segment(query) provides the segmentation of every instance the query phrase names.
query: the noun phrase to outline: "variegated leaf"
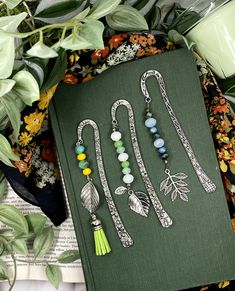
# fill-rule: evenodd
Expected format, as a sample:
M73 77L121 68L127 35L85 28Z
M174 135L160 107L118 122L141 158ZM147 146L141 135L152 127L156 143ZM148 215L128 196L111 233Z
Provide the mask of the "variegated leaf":
M165 189L164 195L166 195L170 193L172 189L172 184L171 184L166 188Z
M182 172L178 172L180 173L177 173L171 177L175 177L179 179L186 179L188 176Z
M190 190L186 187L180 187L178 190L181 192L188 193L186 192L190 192Z
M121 195L127 192L127 188L123 186L121 186L117 188L116 187L115 194L120 195Z
M169 178L167 178L163 180L160 184L160 191L165 190L165 189L167 186Z
M188 202L188 197L186 193L180 193L179 197L184 201Z
M174 183L178 185L176 186L187 186L187 183L185 181L180 180L178 181L177 181Z
M174 201L177 197L178 196L177 193L178 192L176 188L171 194L171 200Z
M139 214L145 217L149 216L148 215L150 204L149 198L148 197L145 193L141 192L133 192L129 197L128 206L129 204L130 209Z
M85 207L90 213L94 213L98 207L99 203L99 195L97 190L93 183L90 181L82 188L81 193L81 198L84 209Z

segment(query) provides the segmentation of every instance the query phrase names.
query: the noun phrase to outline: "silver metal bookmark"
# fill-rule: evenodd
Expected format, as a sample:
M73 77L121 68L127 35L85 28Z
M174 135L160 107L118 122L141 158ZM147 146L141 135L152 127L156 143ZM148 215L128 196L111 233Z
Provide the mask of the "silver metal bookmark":
M84 127L88 125L89 125L93 128L94 132L94 138L96 158L98 169L100 180L104 191L105 197L111 216L117 232L119 238L124 248L125 247L129 247L133 245L133 241L131 237L125 228L119 214L112 197L108 184L104 168L101 149L100 138L99 130L97 125L94 121L89 119L84 119L86 120L81 121L79 125L77 130L78 140L77 145L82 145L83 144L82 133Z
M142 92L145 97L146 109L147 113L150 112L150 106L151 98L147 89L146 85L146 81L149 77L153 76L157 79L160 89L161 96L168 111L170 117L178 135L185 150L188 156L201 184L207 193L213 192L216 190L216 186L206 174L203 169L200 165L186 136L178 120L169 100L167 95L165 86L163 78L160 73L156 70L148 70L142 75L140 83ZM179 173L174 176L179 176L183 177L182 173ZM164 180L160 186L164 187ZM170 174L169 172L165 173L169 176ZM184 181L181 181L183 186ZM175 198L176 192L173 198ZM184 188L184 186L181 187Z
M135 156L136 161L140 170L140 173L145 186L147 192L148 192L150 199L155 211L158 218L163 227L169 228L172 224L172 220L164 209L157 195L150 179L147 172L141 155L136 132L135 126L134 115L133 110L131 105L128 101L120 99L113 103L111 110L112 124L113 128L118 128L118 122L116 116L116 112L119 106L124 106L127 108L128 112L129 126L131 137L132 145Z

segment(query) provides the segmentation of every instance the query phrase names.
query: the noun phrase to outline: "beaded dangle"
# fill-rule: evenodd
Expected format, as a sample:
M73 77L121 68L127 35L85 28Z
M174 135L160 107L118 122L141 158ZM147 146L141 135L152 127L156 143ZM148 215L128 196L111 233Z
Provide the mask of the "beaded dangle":
M186 173L180 172L172 175L168 167L168 160L169 154L168 154L164 139L161 136L158 130L157 125L157 121L150 110L150 106L151 98L147 89L146 84L146 79L151 76L155 77L159 83L161 96L163 100L173 124L184 148L196 173L201 184L206 192L215 192L216 186L205 173L197 160L190 144L179 122L171 105L166 92L165 85L163 79L161 75L158 71L154 70L148 70L142 75L140 83L142 92L145 97L146 106L145 119L145 125L148 129L153 139L153 144L156 150L160 157L163 161L165 165L165 173L167 176L167 178L160 182L160 191L164 191L165 196L171 192L171 200L174 201L178 197L182 200L188 202L188 194L190 191L187 187L187 183L184 181L187 177Z
M115 194L120 195L125 194L123 193L128 193L129 197L128 202L130 209L139 214L145 217L149 216L148 215L150 203L148 196L145 193L141 192L134 191L132 188L132 184L134 181L134 177L131 173L130 162L128 161L129 157L129 155L125 152L125 148L123 145L123 141L121 140L122 136L121 132L117 130L117 124L113 123L112 132L110 137L111 139L114 143L114 147L115 147L119 162L120 162L122 171L123 177L122 179L125 185L126 186L122 186L118 187L115 191Z
M94 231L94 235L96 254L99 255L103 255L110 252L111 250L101 225L101 221L96 218L95 212L98 207L99 203L99 195L95 187L91 177L92 171L87 160L87 157L85 153L85 148L83 144L82 134L84 126L91 126L94 131L94 136L95 152L97 165L100 181L110 214L112 219L118 236L121 243L124 248L129 247L133 245L133 240L125 228L112 197L111 193L106 176L103 162L100 139L99 129L97 124L93 120L89 119L86 119L80 122L77 130L78 140L76 144L75 151L77 154L77 158L79 162L79 167L82 171L82 174L87 178L88 182L83 188L81 192L81 197L83 205L90 213L92 220L92 227Z

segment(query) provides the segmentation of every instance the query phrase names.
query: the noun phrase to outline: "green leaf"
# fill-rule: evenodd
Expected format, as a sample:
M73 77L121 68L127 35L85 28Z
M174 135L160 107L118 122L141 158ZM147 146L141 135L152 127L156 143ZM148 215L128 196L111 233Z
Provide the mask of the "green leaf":
M48 23L63 23L67 21L80 13L85 7L87 3L87 1L79 0L59 0L55 1L47 0L42 0L38 6L35 13L35 19Z
M2 256L4 252L5 248L4 244L1 240L0 243L0 256Z
M44 79L44 70L45 66L40 62L41 59L30 58L26 60L24 60L24 64L26 65L27 69L32 75L37 82L40 88L42 86Z
M62 280L62 275L60 270L58 266L50 264L48 264L45 269L46 275L50 283L57 289L58 289L59 285Z
M45 255L51 247L53 245L54 233L52 227L46 227L48 228L44 228L42 232L35 238L33 245L33 249L35 254L35 258L39 256L40 257Z
M19 133L21 122L21 118L20 111L17 106L13 96L13 92L11 92L5 95L1 98L1 102L4 106L6 112L10 120L12 127L14 131L14 135L15 141L17 140Z
M25 234L27 235L28 233L28 225L26 220L24 216L20 211L20 210L15 207L11 205L5 204L0 204L0 221L8 226L12 228L18 233Z
M80 255L78 250L67 250L60 254L58 258L58 262L66 264L69 263L71 263L79 259L80 257Z
M20 23L27 17L27 13L26 12L22 12L22 13L10 16L8 16L0 17L0 27L3 31L8 32L15 32Z
M16 83L14 87L13 86L13 91L16 95L18 97L26 104L30 106L31 106L33 102L39 100L40 96L39 86L38 85L32 74L31 75L28 71L22 70L15 74L12 78Z
M160 21L161 17L161 9L156 5L152 7L152 8L146 16L145 14L145 19L146 19L149 26L150 31L151 30L157 28L158 25Z
M130 6L126 5L119 5L112 13L106 16L106 20L108 24L112 29L117 30L123 31L128 30L128 31L139 30L148 30L148 25L144 17L134 8Z
M18 254L26 255L28 254L28 250L27 245L25 241L26 240L20 239L15 239L17 240L13 241L11 245L14 252Z
M40 41L35 44L26 52L28 55L37 57L45 59L50 58L54 58L58 56L58 55L54 49L47 46L42 42Z
M95 3L90 11L89 15L88 16L89 18L98 19L109 14L109 13L113 12L116 7L118 6L121 1L122 0L99 0L95 2Z
M4 1L8 8L11 9L15 8L21 1L22 3L22 0L6 0Z
M87 46L87 49L102 49L104 48L103 37L104 26L102 22L97 20L91 19L90 19L79 27L79 36L86 40L91 44Z
M47 220L45 216L44 216L39 213L31 213L25 216L25 217L28 223L29 228L29 232L31 232L35 234L40 234L42 231L44 227Z
M0 201L6 196L7 192L7 186L6 179L2 179L1 181L0 179Z
M132 6L136 9L139 10L140 14L144 16L145 15L150 11L157 1L158 0L140 0L142 1L138 1Z
M1 97L10 91L11 91L11 90L15 84L15 81L13 80L6 79L4 80L0 80L0 97Z
M48 76L45 76L45 82L42 87L41 90L41 92L45 92L59 82L60 82L63 77L67 67L67 55L65 50L61 49L58 52L58 57L54 60L55 59L50 60L49 64L48 65L50 68Z
M6 157L14 161L19 161L19 157L14 154L8 141L1 133L0 135L0 153L2 153Z
M1 259L0 260L0 280L4 280L8 279L8 268L5 262Z

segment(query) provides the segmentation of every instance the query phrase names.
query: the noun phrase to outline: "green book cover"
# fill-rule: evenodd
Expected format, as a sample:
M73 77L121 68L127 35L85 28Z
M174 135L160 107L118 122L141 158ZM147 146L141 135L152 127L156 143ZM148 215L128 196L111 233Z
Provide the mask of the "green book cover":
M88 83L76 86L62 84L55 95L50 110L50 114L59 157L67 191L82 261L88 291L150 291L179 290L235 278L235 267L234 236L231 226L222 182L208 123L196 65L190 52L183 48L175 51L123 64L109 69ZM134 111L138 141L147 171L164 208L174 221L170 228L162 228L152 206L150 206L149 216L145 218L130 210L128 206L128 195L115 196L114 191L118 186L123 185L120 165L111 138L111 106L117 99L125 99L131 103ZM100 257L95 256L93 235L90 225L90 215L82 206L80 197L82 188L87 181L79 169L74 148L77 141L77 125L84 119L93 119L99 126L104 165L111 193L126 228L134 241L134 246L124 249L119 240L110 215L99 178L95 155L93 129L87 125L83 133L84 144L93 170L92 178L99 192L101 201L97 214L101 219L112 250L110 254ZM159 130L168 148L171 173L183 172L188 174L188 186L190 190L188 203L178 199L173 202L159 190L159 183L165 178L163 162L157 154L148 131L144 124L145 101L140 89L140 77L145 71L151 69L158 70L163 76L169 98L173 108L201 166L217 187L215 193L206 193L200 183L171 121L161 96L157 80L153 77L148 79L147 84L152 100L151 108L157 120ZM132 188L146 193L144 185L135 160L131 142L126 108L122 107L118 109L119 128L122 133L135 181Z

